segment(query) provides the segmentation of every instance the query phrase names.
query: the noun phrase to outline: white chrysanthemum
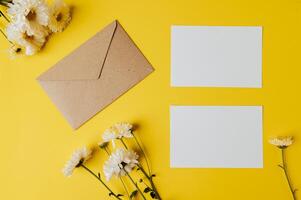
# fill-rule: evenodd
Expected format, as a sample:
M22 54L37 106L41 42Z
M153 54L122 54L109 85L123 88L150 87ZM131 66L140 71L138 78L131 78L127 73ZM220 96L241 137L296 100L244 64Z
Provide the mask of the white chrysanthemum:
M289 136L290 137L283 137L273 138L269 140L269 143L276 146L280 148L285 148L291 145L292 143L293 145L293 137Z
M72 174L75 168L80 166L80 164L82 164L88 160L91 156L92 151L86 147L82 147L84 148L78 149L75 151L73 153L70 159L65 165L62 171L63 173L66 177L70 177Z
M8 8L7 12L11 18L15 21L19 20L24 22L33 23L37 23L44 26L47 26L49 21L49 8L45 1L43 0L13 0L13 3L9 4L9 8Z
M114 149L115 147L115 139L117 139L117 135L113 132L109 131L109 129L105 131L102 136L103 142L107 142L106 143L111 141Z
M108 129L108 130L105 131L102 136L104 142L109 142L113 140L117 139L117 136L114 131L113 133L112 131Z
M71 19L71 15L69 6L61 0L56 0L50 10L50 18L48 28L53 32L61 32L66 28L69 23Z
M132 125L128 123L116 123L116 124L112 126L106 130L105 131L102 136L104 142L109 142L111 141L113 145L113 148L115 148L115 139L129 138L133 137L131 130L132 129Z
M40 37L48 35L48 31L47 28L46 28L49 22L49 8L47 4L46 4L44 0L14 0L13 3L9 4L8 13L14 23L18 24L18 27L21 29L22 33L26 31L28 35L38 35L38 37Z
M113 139L120 138L118 139L125 137L125 138L129 138L133 137L132 132L132 125L128 123L116 123L116 124L112 126L108 129L106 130L104 134L105 134L107 138L110 134L111 137L116 137Z
M118 134L117 133L118 138L124 138L122 137L129 138L133 137L132 132L132 128L133 126L131 124L127 123L122 122L124 123L118 123L114 125L115 129L117 130Z
M25 50L25 54L28 55L32 55L34 54L42 48L45 43L46 40L45 37L38 35L32 35L25 31L23 31L19 28L18 24L12 23L11 23L7 26L6 30L8 39L9 40L24 48Z
M139 156L133 151L129 150L125 150L120 148L115 151L109 158L105 163L103 168L105 176L108 181L113 177L111 176L116 176L118 177L126 175L126 173L130 173L135 166L140 162L138 162L138 158Z

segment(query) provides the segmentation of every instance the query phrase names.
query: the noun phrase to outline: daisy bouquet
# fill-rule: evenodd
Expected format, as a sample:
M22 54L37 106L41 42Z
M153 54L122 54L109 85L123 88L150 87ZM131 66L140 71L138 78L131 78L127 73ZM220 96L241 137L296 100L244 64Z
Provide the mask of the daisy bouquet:
M27 55L32 55L38 52L44 46L47 41L48 37L53 33L62 32L66 27L69 23L71 19L70 7L61 0L56 0L50 5L47 4L45 0L0 0L1 8L5 8L6 14L0 10L0 16L4 18L7 23L6 29L0 28L1 32L12 45L11 51L15 53L19 53L23 52Z
M102 142L98 144L99 149L105 153L108 157L103 166L103 173L105 178L103 180L101 173L96 173L86 166L86 161L92 157L92 151L86 147L76 150L73 154L70 159L65 165L63 169L63 174L68 177L70 177L76 168L82 168L98 180L107 191L111 198L120 200L125 199L135 199L139 197L145 200L148 199L161 199L160 195L155 185L154 180L155 174L152 173L148 159L142 145L133 130L133 126L128 123L117 123L105 131L102 136L103 140ZM120 192L113 191L107 183L114 178L122 183L124 191ZM139 150L140 156L134 150L130 149L128 143L133 142L134 146ZM141 157L144 159L145 166L143 166Z

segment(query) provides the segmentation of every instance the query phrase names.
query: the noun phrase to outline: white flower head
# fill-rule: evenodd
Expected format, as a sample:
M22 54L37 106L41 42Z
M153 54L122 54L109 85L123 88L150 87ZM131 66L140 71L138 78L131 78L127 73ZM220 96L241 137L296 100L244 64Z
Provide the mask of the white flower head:
M125 150L121 148L119 148L113 153L105 163L103 168L105 176L108 182L113 176L114 176L118 177L126 175L126 174L131 172L134 167L140 162L138 162L138 158L139 156L133 151L129 150Z
M43 0L13 0L13 3L9 4L9 8L8 8L7 12L11 18L15 21L19 20L24 22L31 23L37 23L44 26L47 26L49 21L49 8L45 1Z
M132 125L128 123L126 123L122 122L124 123L117 123L106 130L105 131L102 136L103 140L103 142L112 142L113 148L115 148L115 139L129 138L133 137L132 132Z
M131 138L133 137L132 132L132 130L133 126L131 124L122 122L123 123L118 123L113 126L117 131L117 137L119 138L123 138L123 137L127 138Z
M32 35L27 32L28 31L24 31L15 23L11 23L7 26L6 30L8 39L9 40L25 49L25 54L28 55L32 55L34 54L42 48L46 41L45 37L41 35Z
M282 149L286 148L291 145L292 145L294 140L293 141L293 137L289 136L287 137L281 137L273 138L269 140L269 143Z
M71 19L71 15L69 6L61 0L56 0L53 5L50 9L50 18L48 28L53 32L61 32L66 28L69 23Z
M113 132L112 133L109 129L105 131L102 136L103 142L108 143L111 141L112 143L114 149L115 147L115 139L117 139L117 135Z
M40 37L48 35L48 31L47 28L46 28L49 22L49 8L45 1L43 0L13 0L13 3L9 4L8 13L14 23L16 23L23 33L24 32L26 31L28 35L37 35Z
M67 162L64 167L62 171L63 173L66 177L70 177L72 174L75 168L80 167L80 165L84 163L91 157L92 151L86 147L83 147L83 148L75 150L72 155L70 159Z

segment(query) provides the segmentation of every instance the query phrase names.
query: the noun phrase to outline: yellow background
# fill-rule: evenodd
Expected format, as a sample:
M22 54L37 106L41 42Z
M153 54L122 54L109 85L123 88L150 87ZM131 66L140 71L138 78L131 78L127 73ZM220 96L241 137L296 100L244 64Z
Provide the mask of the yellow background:
M300 158L301 146L300 141L301 129L300 60L301 0L169 0L65 0L74 7L73 20L67 29L62 33L53 35L42 52L35 56L10 60L5 52L9 45L1 36L0 59L0 112L1 135L0 144L0 183L1 199L24 200L79 200L88 199L93 200L108 199L107 194L94 179L82 170L76 170L73 176L67 180L61 173L61 169L73 150L86 144L92 145L100 140L102 131L115 122L126 121L139 124L138 134L142 140L151 160L153 169L157 174L156 182L164 200L198 200L202 199L215 200L227 199L236 200L270 199L277 200L289 200L291 197L282 172L276 165L280 162L280 151L266 142L271 136L291 134L296 137L296 142L288 151L289 170L295 186L301 188L301 162ZM74 132L35 80L37 76L46 70L114 19L118 19L155 68L155 72L79 129ZM170 104L193 105L264 105L264 169L170 169L169 164L169 108ZM171 24L200 25L260 25L264 26L263 37L263 89L204 88L170 88L170 28ZM96 171L102 168L100 163L105 157L105 153L97 152L94 159L86 165ZM120 188L119 183L114 181L109 184L116 188ZM301 199L301 191L297 194Z

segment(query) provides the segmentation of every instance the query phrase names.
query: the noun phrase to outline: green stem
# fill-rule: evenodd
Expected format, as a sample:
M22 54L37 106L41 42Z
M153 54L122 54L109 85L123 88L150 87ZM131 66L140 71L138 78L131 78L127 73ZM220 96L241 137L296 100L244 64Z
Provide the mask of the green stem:
M127 173L129 172L126 172L124 169L124 171L131 181L135 186L137 189L139 193L140 193L144 200L146 200L146 199L143 193L138 186L137 183L135 183L131 176Z
M0 0L0 5L1 5L8 8L9 7L8 3L9 3L13 4L12 0Z
M10 23L10 21L2 11L0 9L0 16L3 16L8 23Z
M110 156L110 153L108 149L107 148L106 146L104 149L108 156Z
M99 146L100 149L105 151L108 156L110 156L110 151L108 147L107 146L103 147Z
M119 196L112 191L102 180L102 179L93 172L87 167L85 165L81 164L80 166L82 167L92 175L98 180L102 183L102 184L110 193L110 195L113 195L116 199L121 200L122 200Z
M120 180L126 192L129 199L130 199L130 195L128 190L121 176L120 179Z
M128 150L128 148L126 144L121 137L120 140L125 148Z
M298 199L296 197L296 191L297 191L295 188L294 190L288 174L287 166L285 156L285 149L281 149L282 155L282 167L281 167L283 170L288 184L292 195L294 200Z
M126 192L128 197L130 197L128 190L121 176L120 179L120 180L125 190L125 192ZM102 149L106 152L109 157L110 155L109 151L107 147L102 148L100 147Z
M0 6L1 5L8 8L9 6L6 4L8 3L0 2Z
M151 175L149 176L141 165L138 165L139 168L145 176L149 181L151 185L152 190L155 192L158 199L161 200L161 198L159 194L153 181L153 176Z
M13 44L14 43L9 40L8 39L7 35L4 33L2 29L0 29L1 34L6 38L9 43L13 45Z
M4 37L8 40L7 36L6 35L1 28L0 31Z
M146 163L149 175L148 173L148 175L151 176L151 170L150 165L148 161L148 159L145 152L144 151L142 147L139 142L134 133L132 133L133 136L136 143L140 149L140 150L142 153L146 161Z

